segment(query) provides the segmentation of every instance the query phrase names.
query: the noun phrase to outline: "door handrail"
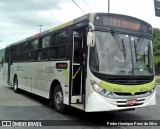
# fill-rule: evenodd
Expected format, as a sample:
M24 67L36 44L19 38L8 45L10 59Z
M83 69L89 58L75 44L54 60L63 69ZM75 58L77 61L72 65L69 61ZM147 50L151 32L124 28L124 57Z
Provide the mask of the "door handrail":
M79 68L72 78L73 81L79 72L81 68L80 66Z

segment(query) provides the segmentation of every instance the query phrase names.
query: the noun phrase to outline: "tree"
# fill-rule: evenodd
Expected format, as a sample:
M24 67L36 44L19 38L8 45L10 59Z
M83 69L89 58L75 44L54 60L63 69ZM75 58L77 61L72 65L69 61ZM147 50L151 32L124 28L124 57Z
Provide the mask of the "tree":
M154 58L154 62L156 67L160 67L160 29L156 28L154 28L153 31L153 46Z
M4 60L4 56L3 56L0 61L0 65L1 63L3 66Z

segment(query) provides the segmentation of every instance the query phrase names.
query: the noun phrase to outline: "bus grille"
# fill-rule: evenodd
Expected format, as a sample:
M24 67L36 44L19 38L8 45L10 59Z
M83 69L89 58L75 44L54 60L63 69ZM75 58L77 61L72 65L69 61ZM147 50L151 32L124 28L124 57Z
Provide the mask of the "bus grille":
M127 105L117 105L117 107L129 107L142 105L144 103L137 103L139 104Z
M104 81L107 82L120 85L139 85L149 83L153 81L154 79L154 75L146 76L135 75L137 76L130 75L126 76L127 75L110 75L102 74L95 72L92 71L95 76Z
M114 92L114 94L122 96L132 96L132 94L130 93L126 93ZM134 94L135 95L142 95L147 93L147 91L143 92L139 92Z
M125 85L136 85L145 84L150 82L154 79L142 79L144 80L140 79L126 79L122 78L124 79L109 79L108 81L111 83Z

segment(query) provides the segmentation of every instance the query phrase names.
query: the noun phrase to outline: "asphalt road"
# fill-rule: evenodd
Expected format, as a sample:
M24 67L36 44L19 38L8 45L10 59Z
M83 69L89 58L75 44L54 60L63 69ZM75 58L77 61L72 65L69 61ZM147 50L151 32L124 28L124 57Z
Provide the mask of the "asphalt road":
M9 86L4 82L2 80L1 71L0 73L0 120L31 120L36 121L43 120L45 123L45 120L49 120L48 122L55 123L56 126L54 126L32 127L33 128L42 129L57 129L61 128L68 129L72 128L75 129L87 129L85 128L92 129L92 128L99 129L103 128L108 129L155 129L159 129L160 127L160 126L121 126L106 126L107 122L110 121L117 121L124 120L124 122L128 120L136 120L134 121L141 120L151 120L149 121L156 120L160 120L160 86L156 86L157 92L157 105L155 106L140 108L133 111L121 112L110 112L90 113L86 113L79 110L73 108L69 108L67 114L61 114L57 113L54 109L48 106L48 100L45 99L35 95L22 91L21 92L17 94L13 92L13 88ZM30 129L31 127L5 127L0 126L0 129Z

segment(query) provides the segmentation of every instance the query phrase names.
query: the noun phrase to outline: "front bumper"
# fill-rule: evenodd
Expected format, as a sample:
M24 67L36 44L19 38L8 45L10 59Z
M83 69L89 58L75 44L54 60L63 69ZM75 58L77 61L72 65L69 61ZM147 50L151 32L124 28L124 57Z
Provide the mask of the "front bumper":
M155 92L151 93L153 94L147 95L147 93L143 95L126 96L116 95L115 94L114 98L107 98L98 94L99 93L94 92L90 94L86 102L86 107L85 111L87 112L91 112L106 111L113 111L129 109L142 107L154 105L156 104L156 90L153 91ZM128 99L136 99L137 101L137 103L132 105L128 105L127 102Z

